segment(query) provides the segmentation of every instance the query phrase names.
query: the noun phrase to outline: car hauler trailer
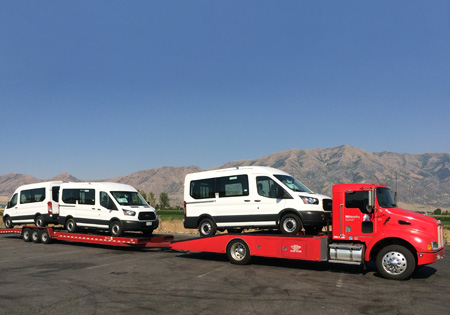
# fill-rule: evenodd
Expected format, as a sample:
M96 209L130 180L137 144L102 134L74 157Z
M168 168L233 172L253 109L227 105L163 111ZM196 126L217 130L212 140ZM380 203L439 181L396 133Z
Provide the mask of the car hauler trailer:
M146 237L116 237L94 234L74 233L70 233L50 227L27 226L17 229L0 229L0 234L20 234L25 242L43 243L48 244L55 240L72 242L103 245L127 247L145 247L166 248L170 248L170 242L174 240L173 236L169 235Z
M172 242L171 248L175 250L226 253L231 262L237 264L247 264L253 256L271 257L361 265L371 260L375 260L377 268L381 275L389 279L403 280L410 277L417 267L432 263L444 257L444 239L443 226L439 220L407 210L398 208L388 187L383 185L365 184L339 184L333 186L332 231L324 235L300 235L296 236L274 235L265 235L257 233L237 234L228 234L182 241Z

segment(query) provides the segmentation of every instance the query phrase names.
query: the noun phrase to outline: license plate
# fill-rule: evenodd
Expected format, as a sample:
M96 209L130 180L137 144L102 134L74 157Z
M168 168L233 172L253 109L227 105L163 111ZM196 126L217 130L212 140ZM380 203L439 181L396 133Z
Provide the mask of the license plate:
M152 222L146 222L146 226L151 226L152 224Z

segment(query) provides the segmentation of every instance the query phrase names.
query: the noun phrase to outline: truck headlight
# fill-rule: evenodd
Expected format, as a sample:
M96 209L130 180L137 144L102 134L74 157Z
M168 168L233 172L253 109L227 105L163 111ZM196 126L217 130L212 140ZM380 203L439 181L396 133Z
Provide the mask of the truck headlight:
M319 204L319 200L317 198L302 196L300 196L300 197L304 203L305 204Z
M431 242L433 243L429 243L427 246L427 250L431 251L431 250L435 251L439 249L438 243L436 242Z
M135 216L136 212L135 211L122 209L122 210L124 214L124 215L131 216Z

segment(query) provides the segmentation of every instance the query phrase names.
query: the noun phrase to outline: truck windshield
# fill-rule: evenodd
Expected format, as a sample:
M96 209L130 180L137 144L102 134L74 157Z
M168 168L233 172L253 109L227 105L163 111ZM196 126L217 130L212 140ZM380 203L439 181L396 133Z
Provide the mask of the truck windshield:
M117 191L110 192L120 205L127 206L146 206L147 204L145 200L143 198L138 192L118 191Z
M291 176L285 175L273 175L285 185L292 190L296 192L301 192L312 193L312 191L310 190L300 182L298 180Z
M377 188L376 191L377 198L378 204L380 207L389 208L393 208L397 207L397 206L390 190L391 189L385 188Z

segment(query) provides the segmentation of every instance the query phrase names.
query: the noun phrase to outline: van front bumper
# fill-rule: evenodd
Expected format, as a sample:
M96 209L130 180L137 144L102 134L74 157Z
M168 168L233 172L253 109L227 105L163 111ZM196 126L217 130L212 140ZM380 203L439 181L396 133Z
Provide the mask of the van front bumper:
M331 220L331 211L301 211L302 220L304 225L307 226L316 226L316 227L320 226L324 226L326 225L328 220Z
M156 229L159 225L159 220L157 219L158 220L146 221L122 221L122 223L124 230L136 230L136 231L148 229Z

